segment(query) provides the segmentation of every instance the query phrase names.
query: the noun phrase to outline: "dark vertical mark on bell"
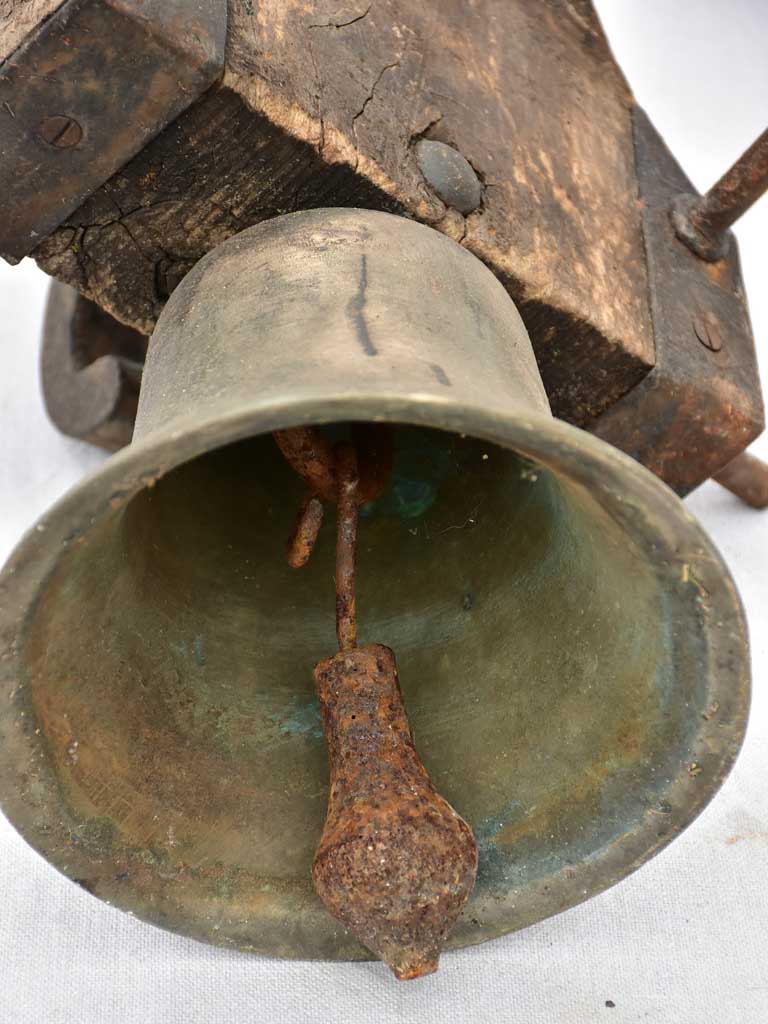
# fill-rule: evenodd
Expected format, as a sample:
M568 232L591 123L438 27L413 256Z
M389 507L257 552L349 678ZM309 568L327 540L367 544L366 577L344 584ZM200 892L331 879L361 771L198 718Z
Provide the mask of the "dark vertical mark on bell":
M430 367L438 383L443 386L450 387L452 386L451 382L442 366L432 363Z
M361 258L360 274L357 293L350 300L347 307L347 312L354 324L358 341L366 354L370 356L376 356L378 351L371 338L365 316L366 295L368 282L367 275L367 257L364 253Z

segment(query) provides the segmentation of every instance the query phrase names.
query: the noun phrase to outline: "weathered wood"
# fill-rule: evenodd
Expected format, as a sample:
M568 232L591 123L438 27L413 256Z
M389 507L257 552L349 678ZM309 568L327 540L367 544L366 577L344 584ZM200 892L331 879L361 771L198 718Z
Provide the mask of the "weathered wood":
M39 25L66 1L64 0L0 0L0 61L4 60L12 54L31 31Z
M76 287L121 321L148 335L173 288L206 251L247 226L292 210L327 205L399 208L347 167L327 168L313 147L297 142L251 111L237 95L226 89L212 90L80 208L34 254L45 270Z
M638 107L634 116L638 181L643 204L643 224L648 263L650 301L656 346L656 365L638 386L609 409L589 428L598 436L622 449L665 481L682 496L722 470L764 430L764 412L757 362L735 241L724 258L714 264L701 259L676 237L670 213L675 196L691 193L694 188L644 113Z
M224 65L227 9L217 0L196 0L192 8L187 0L68 0L27 38L0 70L0 187L4 215L0 223L0 256L14 263L30 252L149 142L219 79Z
M174 285L206 251L244 227L286 211L324 205L357 205L402 212L444 231L486 261L521 305L555 413L581 423L589 421L639 382L655 362L631 139L630 98L589 2L482 0L469 4L461 0L363 0L347 4L293 0L230 0L227 66L223 80L93 196L34 252L43 269L78 288L122 321L148 334ZM423 179L413 150L422 136L452 144L471 163L485 186L482 207L465 217L444 205Z

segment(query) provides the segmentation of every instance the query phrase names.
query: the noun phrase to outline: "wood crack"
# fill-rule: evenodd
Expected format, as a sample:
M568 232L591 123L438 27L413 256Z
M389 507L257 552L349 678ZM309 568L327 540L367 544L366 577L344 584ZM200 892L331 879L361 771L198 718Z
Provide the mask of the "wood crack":
M320 135L318 153L323 156L325 144L325 124L323 112L323 91L322 80L314 51L312 40L308 38L308 47L311 61L313 66L315 78L316 90L315 98L317 106L317 112L320 128Z
M341 29L352 25L362 20L368 15L371 10L373 5L371 3L364 12L354 17L347 21L341 22L329 22L317 24L309 24L308 29L329 28Z
M367 96L358 112L353 116L351 124L353 134L355 142L355 148L357 152L357 157L355 167L356 172L359 166L359 147L357 135L357 122L365 113L368 106L373 99L377 88L387 71L395 68L399 68L401 63L399 59L384 66L379 73L373 83Z

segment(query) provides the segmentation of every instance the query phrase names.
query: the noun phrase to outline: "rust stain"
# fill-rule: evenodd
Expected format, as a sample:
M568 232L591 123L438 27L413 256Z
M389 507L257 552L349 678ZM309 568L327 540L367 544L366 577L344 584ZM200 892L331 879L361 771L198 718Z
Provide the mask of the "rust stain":
M744 841L753 840L760 840L758 841L768 840L768 831L754 831L741 834L734 834L726 838L725 845L732 846Z
M353 650L357 643L356 594L356 555L358 516L358 493L359 481L355 449L350 444L341 444L336 452L336 468L338 484L337 535L337 547L335 580L336 586L336 626L339 649L343 652Z
M474 886L477 867L477 848L470 828L435 790L416 752L402 700L393 652L380 644L338 654L318 664L313 675L322 710L331 766L331 790L326 824L313 862L313 879L316 890L331 913L390 966L400 980L409 980L436 970L440 950Z
M289 548L289 564L306 564L322 517L321 495L334 497L337 505L336 590L336 627L339 653L315 666L314 677L330 759L331 788L324 830L313 861L312 875L315 888L329 912L391 968L399 980L409 980L436 971L441 948L473 889L477 868L477 847L471 829L435 790L416 752L402 700L393 652L382 645L357 648L356 572L359 507L367 497L380 494L388 485L392 464L391 434L374 425L352 427L356 443L340 442L333 449L317 427L279 431L273 436L289 463L307 481L308 489ZM364 454L359 468L358 449Z
M287 547L287 556L288 564L293 568L300 568L307 564L319 534L323 518L323 505L320 499L307 490L301 505L294 530Z

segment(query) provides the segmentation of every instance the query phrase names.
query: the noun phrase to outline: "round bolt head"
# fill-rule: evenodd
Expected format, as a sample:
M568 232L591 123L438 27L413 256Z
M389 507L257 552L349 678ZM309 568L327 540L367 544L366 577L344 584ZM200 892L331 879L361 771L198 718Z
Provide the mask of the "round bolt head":
M472 167L462 154L447 144L435 140L422 139L415 146L416 157L420 169L428 184L444 203L465 215L479 208L483 195L483 187Z
M40 138L52 147L59 149L68 149L73 148L79 144L83 137L83 130L79 123L68 115L52 115L45 118L38 127L37 131Z

